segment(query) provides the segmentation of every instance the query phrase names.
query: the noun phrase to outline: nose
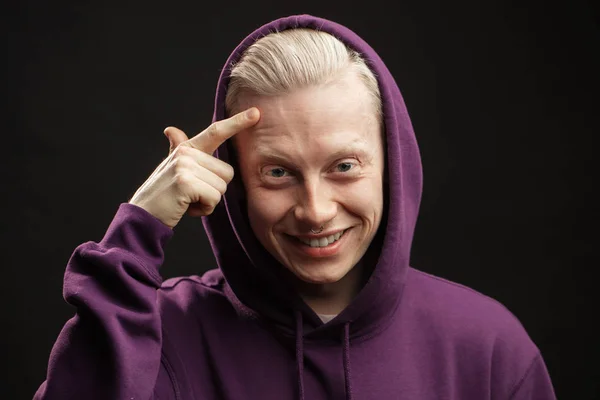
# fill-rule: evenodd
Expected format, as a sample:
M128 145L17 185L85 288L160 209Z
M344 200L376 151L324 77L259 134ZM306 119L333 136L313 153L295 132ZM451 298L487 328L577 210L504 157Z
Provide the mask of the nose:
M294 209L294 215L297 221L301 223L302 228L307 230L313 228L317 228L321 226L327 226L329 222L333 220L337 213L337 204L334 200L332 194L332 190L326 185L316 181L311 182L305 181L305 184L300 187L298 197L297 204Z

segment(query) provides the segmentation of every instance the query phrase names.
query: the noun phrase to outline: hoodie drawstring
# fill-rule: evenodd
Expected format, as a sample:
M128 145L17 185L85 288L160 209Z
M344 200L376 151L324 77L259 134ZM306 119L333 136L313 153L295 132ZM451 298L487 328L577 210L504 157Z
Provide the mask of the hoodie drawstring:
M298 379L298 396L299 400L304 400L304 384L303 373L304 365L303 342L303 321L301 312L297 310L296 315L296 363ZM346 396L346 400L352 400L352 393L350 361L350 322L346 322L344 326L343 335L343 360Z
M344 342L343 349L344 372L346 388L346 396L347 400L352 400L352 388L351 384L350 363L350 357L349 353L350 349L350 322L346 322L344 326L343 341Z
M298 380L299 400L304 400L304 389L303 370L304 366L303 343L303 325L302 314L299 310L296 313L296 364L297 368Z

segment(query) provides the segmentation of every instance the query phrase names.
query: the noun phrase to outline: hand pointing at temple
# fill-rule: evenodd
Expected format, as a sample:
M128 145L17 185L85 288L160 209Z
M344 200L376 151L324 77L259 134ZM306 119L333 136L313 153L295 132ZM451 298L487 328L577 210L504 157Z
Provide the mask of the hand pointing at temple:
M136 192L129 202L144 209L171 228L175 227L186 212L193 216L205 216L211 214L225 192L234 175L233 168L228 164L212 156L215 150L228 139L240 132L255 125L261 116L257 108L251 108L227 119L213 123L206 129L189 140L183 131L170 126L164 131L171 143L169 156L162 162Z

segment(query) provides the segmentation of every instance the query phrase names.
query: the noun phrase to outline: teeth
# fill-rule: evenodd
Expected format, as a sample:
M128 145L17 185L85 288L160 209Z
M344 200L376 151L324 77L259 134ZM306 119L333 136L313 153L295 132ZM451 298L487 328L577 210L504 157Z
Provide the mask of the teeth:
M302 242L312 247L324 247L338 240L342 236L345 231L342 231L332 235L318 239L300 239Z

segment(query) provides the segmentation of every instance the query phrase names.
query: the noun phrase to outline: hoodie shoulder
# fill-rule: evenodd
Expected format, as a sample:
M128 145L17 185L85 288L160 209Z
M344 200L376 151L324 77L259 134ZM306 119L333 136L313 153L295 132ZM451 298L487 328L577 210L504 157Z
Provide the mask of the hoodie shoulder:
M505 334L518 336L522 340L529 339L522 324L514 314L505 307L502 303L467 286L436 276L424 272L410 267L407 279L407 292L409 303L413 311L437 324L450 324L463 334L486 335L496 335Z
M499 302L469 287L411 268L408 272L406 288L402 303L406 318L410 318L417 332L428 337L429 341L446 350L451 349L466 364L461 366L465 369L472 367L479 370L490 368L490 383L492 388L507 395L513 391L517 383L523 380L531 366L540 356L539 350L515 315Z

